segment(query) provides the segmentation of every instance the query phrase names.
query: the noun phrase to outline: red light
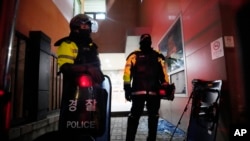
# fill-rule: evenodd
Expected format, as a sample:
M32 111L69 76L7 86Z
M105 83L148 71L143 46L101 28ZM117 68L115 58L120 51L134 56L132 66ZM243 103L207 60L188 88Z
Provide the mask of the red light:
M159 92L160 95L163 96L166 94L164 89L160 89Z
M0 96L3 96L4 95L4 91L2 90L0 90Z
M8 129L10 128L10 118L11 120L10 113L11 105L10 101L9 101L6 106L6 110L5 108L6 112L6 113L5 117L6 115L5 119L6 117L5 122L5 128Z
M79 82L79 86L84 87L88 87L92 86L92 81L90 77L85 75L81 76L80 75Z

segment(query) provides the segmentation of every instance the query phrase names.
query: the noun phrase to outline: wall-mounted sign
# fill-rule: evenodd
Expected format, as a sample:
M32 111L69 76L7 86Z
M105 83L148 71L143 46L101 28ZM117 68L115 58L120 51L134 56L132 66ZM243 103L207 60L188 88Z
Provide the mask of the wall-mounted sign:
M225 47L234 47L234 40L233 36L224 36L224 39Z
M223 44L223 40L221 36L220 38L219 38L211 43L211 50L212 60L219 58L223 56L224 56Z

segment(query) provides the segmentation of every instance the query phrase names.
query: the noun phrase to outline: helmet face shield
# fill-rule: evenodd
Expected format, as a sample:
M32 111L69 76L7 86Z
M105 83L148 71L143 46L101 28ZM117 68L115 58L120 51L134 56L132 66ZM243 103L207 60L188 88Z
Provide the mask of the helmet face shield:
M91 30L94 34L95 33L98 31L98 22L95 20L91 19Z
M84 14L79 14L75 16L71 19L70 23L70 27L71 31L73 31L79 29L81 28L79 27L83 24L86 24L90 26L91 27L91 31L93 32L97 32L98 30L98 25L97 21L96 21L90 17Z

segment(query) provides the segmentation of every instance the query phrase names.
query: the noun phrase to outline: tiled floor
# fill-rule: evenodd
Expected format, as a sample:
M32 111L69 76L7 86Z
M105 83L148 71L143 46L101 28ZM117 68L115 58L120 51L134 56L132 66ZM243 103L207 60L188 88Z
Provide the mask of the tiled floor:
M127 121L127 117L112 117L111 120L111 125L110 129L111 133L111 141L125 141L126 133ZM144 116L140 118L140 122L138 128L136 136L136 141L146 141L147 133L147 118L148 117ZM157 140L155 141L170 141L171 135L171 134L164 132L158 132L157 135ZM183 137L174 137L173 136L172 141L183 141L186 139Z
M110 141L125 141L127 126L127 117L125 116L119 117L121 116L113 116L111 117L110 130ZM147 126L147 116L142 116L140 119L135 141L146 141L148 127ZM176 134L180 136L176 136L176 135L171 139L171 130L170 132L164 131L158 131L157 134L157 140L155 141L184 141L185 139L184 134L185 134L184 130L181 134ZM64 140L65 138L59 132L55 131L44 134L35 140L33 141L39 141L58 140ZM82 138L76 138L75 141L83 140L82 139ZM66 137L70 137L71 141L72 139L71 133L70 136L66 136ZM88 139L84 138L85 141L88 140L88 141L91 139ZM171 127L169 126L163 126L166 127ZM159 124L157 125L161 125L163 124ZM163 128L159 128L157 129L161 129ZM100 140L101 139L97 140L100 141ZM171 126L174 127L176 126Z

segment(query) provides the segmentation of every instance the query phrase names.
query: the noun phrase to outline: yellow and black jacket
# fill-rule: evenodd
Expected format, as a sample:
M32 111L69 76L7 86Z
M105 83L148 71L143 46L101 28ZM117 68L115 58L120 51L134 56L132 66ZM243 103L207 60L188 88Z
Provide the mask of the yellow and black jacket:
M80 64L91 65L99 67L100 65L100 61L98 56L97 47L95 43L91 42L83 44L74 42L68 37L61 39L55 43L55 46L58 46L57 54L58 58L57 62L60 69L62 65L67 63L70 64Z
M170 82L169 81L169 77L167 74L167 69L165 65L165 60L163 55L158 52L154 50L153 50L149 53L143 53L142 51L138 50L133 52L127 57L123 76L124 84L131 84L132 81L132 94L136 95L139 94L150 94L155 95L161 85L161 84Z

